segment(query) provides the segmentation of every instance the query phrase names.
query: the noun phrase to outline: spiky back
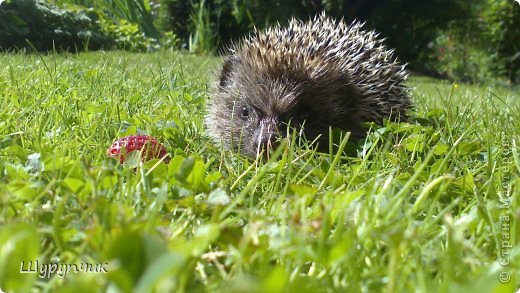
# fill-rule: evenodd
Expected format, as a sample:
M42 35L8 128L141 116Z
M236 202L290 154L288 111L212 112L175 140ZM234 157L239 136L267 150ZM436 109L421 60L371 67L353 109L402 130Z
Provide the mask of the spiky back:
M254 31L251 36L234 46L231 50L234 55L241 57L242 62L247 62L258 71L288 79L295 74L303 74L318 84L332 80L339 76L344 76L359 94L359 105L364 117L374 121L387 118L389 113L400 112L402 116L410 106L408 95L408 90L404 83L407 77L407 72L404 65L397 61L392 50L387 49L376 32L363 30L363 23L357 22L348 25L342 20L337 22L322 14L312 21L304 22L294 19L285 28L278 25L263 31Z

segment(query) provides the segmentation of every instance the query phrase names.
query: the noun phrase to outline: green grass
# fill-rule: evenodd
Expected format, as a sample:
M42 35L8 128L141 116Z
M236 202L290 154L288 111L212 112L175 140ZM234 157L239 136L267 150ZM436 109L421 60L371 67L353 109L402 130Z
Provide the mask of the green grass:
M436 292L514 292L520 285L519 207L520 185L520 92L499 87L459 85L422 78L410 79L416 108L410 123L390 124L375 130L347 156L340 154L317 154L305 144L282 149L268 162L256 162L231 153L210 142L204 132L203 117L208 94L208 84L219 63L217 58L197 57L173 53L135 54L115 52L72 55L0 55L0 244L0 288L7 292L41 291L72 292L152 292L183 291L260 292ZM173 158L168 165L153 160L141 165L136 157L123 167L106 155L106 149L116 138L137 133L151 134L164 142ZM62 265L103 264L107 272L89 273L69 272L64 279L55 273L41 279L37 274L20 274L20 266L39 260L41 276L52 263ZM509 274L511 279L501 284L499 278Z

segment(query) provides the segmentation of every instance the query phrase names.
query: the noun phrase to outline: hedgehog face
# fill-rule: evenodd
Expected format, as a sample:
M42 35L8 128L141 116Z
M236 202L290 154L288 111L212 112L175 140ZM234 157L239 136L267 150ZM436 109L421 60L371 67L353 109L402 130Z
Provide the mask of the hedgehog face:
M279 140L283 137L288 124L291 118L290 111L271 102L277 99L273 94L272 87L264 83L260 83L253 88L259 88L264 90L257 91L242 89L237 91L232 94L224 92L222 94L226 100L233 100L233 103L228 105L228 113L232 113L229 119L231 128L227 134L230 135L230 145L241 152L250 156L255 157L262 153L266 155L277 146Z
M266 114L265 112L251 104L247 100L241 99L232 106L231 127L230 132L231 146L236 149L252 157L256 157L261 153L268 154L268 152L274 148L277 142L280 137L278 123L278 117L274 117Z
M307 139L313 140L327 131L330 125L330 118L335 119L338 113L331 113L322 116L331 105L331 97L337 94L335 88L327 85L323 87L317 86L303 76L297 76L289 74L284 75L261 71L247 63L243 64L237 56L231 56L226 59L223 65L219 81L214 93L214 98L206 123L211 129L211 134L217 139L221 140L226 147L234 149L251 157L256 157L261 153L268 155L277 145L280 140L290 135L291 131L295 131L300 134L304 134ZM328 97L329 103L317 103L316 97Z
M300 93L299 88L289 81L280 79L274 79L272 74L262 73L251 75L245 73L253 71L236 58L230 57L224 63L215 97L219 102L215 101L216 107L209 107L212 109L219 108L219 113L209 113L213 117L225 117L226 122L219 124L227 126L219 130L212 129L218 131L226 146L231 147L254 158L261 153L268 154L286 134L289 126L298 125L307 115L300 113L302 109L297 102Z

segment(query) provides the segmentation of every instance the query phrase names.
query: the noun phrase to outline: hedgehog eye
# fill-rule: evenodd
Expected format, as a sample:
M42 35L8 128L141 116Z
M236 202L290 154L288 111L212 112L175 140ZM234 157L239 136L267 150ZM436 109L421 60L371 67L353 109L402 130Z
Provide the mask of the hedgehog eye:
M241 111L241 116L243 119L247 119L249 117L250 113L250 109L246 106L242 106Z

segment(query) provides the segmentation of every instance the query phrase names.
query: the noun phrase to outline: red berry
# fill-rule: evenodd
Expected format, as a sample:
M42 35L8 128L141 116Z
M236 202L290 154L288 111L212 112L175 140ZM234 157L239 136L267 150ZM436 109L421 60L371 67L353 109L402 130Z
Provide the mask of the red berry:
M161 158L165 157L163 161L166 163L168 163L170 159L167 155L166 148L154 138L150 136L146 135L132 135L121 138L116 141L109 147L107 151L107 155L111 157L118 158L121 164L123 164L126 158L126 155L134 151L142 151L142 160L145 161L154 158Z

